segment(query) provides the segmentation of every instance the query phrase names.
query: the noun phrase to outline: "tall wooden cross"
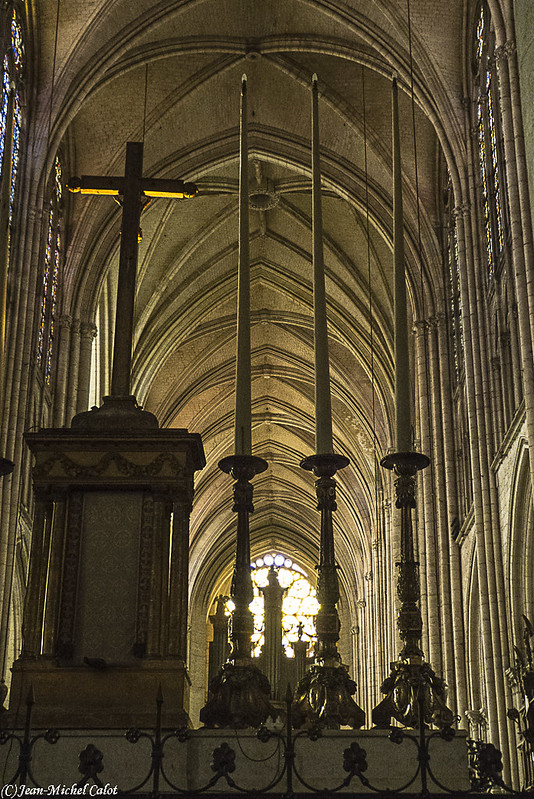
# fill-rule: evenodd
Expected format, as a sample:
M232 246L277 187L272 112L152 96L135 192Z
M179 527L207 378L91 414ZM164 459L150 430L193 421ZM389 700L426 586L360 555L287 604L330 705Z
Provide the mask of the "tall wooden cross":
M142 178L143 154L143 142L128 142L126 150L125 176L86 176L72 178L67 184L67 188L73 193L116 196L122 197L122 221L113 356L111 387L110 396L128 396L132 392L130 387L133 332L133 324L139 237L139 227L143 197L152 198L191 198L197 195L197 186L193 183L185 183L181 180Z

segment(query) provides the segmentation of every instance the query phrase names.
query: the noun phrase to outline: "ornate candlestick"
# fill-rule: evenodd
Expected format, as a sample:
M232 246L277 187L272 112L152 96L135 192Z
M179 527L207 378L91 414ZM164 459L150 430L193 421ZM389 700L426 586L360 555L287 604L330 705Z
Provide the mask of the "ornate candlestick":
M312 76L312 173L314 300L315 407L316 425L316 454L302 460L301 467L314 473L318 479L315 484L318 506L321 516L320 557L317 596L320 606L316 617L317 645L314 665L297 685L294 712L295 725L321 723L333 728L348 724L357 729L364 724L365 713L352 699L357 685L350 678L337 650L340 624L336 606L339 599L339 588L335 558L332 512L337 509L334 474L349 464L347 457L333 453L331 404L325 284L323 251L317 74Z
M236 557L230 595L235 607L232 614L230 628L231 651L228 660L210 683L208 701L200 712L200 721L208 727L233 728L257 727L266 722L270 715L274 720L278 712L269 704L270 688L268 679L251 661L251 638L253 630L253 617L249 607L253 594L250 563L249 514L253 512L253 488L250 480L257 474L266 470L268 463L261 458L249 455L232 455L220 461L219 468L235 478L233 511L237 513L237 530Z
M420 596L419 564L415 559L411 510L416 507L415 492L415 480L417 472L429 465L430 461L425 455L413 452L403 452L389 455L380 462L383 467L393 470L397 476L395 484L396 494L396 507L401 510L401 544L400 559L398 563L397 594L400 604L397 620L397 626L403 645L396 662L392 662L390 675L382 683L381 690L386 696L372 711L373 724L379 727L389 727L392 718L408 727L419 727L429 723L441 727L449 727L454 721L454 715L446 704L446 684L433 670L429 663L425 662L423 652L420 646L422 631L422 619L418 603Z
M246 76L242 76L241 95L239 229L238 301L235 436L235 455L224 458L218 464L220 469L235 478L233 511L237 513L236 556L230 594L234 604L230 628L231 652L228 660L210 684L208 701L200 713L200 720L208 726L240 728L260 726L269 716L276 717L277 712L269 703L270 689L268 678L251 662L251 638L253 631L253 617L249 607L253 597L250 560L249 514L253 512L253 488L250 481L255 475L265 471L268 465L266 461L251 454L251 365L250 342L250 300L247 143L246 93L247 89Z
M453 712L445 705L446 685L425 661L421 647L422 619L418 603L420 596L419 565L415 557L411 510L416 507L415 490L415 479L418 471L429 466L428 456L411 451L408 337L403 237L402 193L397 85L394 79L392 97L393 172L393 235L395 275L395 371L396 439L398 451L385 457L381 462L382 467L395 471L396 506L401 512L401 534L400 559L398 563L397 595L400 602L397 625L403 646L396 662L391 664L391 674L383 682L381 690L386 696L372 711L373 723L379 727L388 727L392 718L409 727L422 727L429 722L439 727L450 726L454 720Z
M311 456L301 462L301 467L313 472L318 478L315 484L318 503L317 507L321 514L321 530L319 574L317 589L317 598L320 604L320 608L315 618L317 639L314 664L297 685L293 712L295 728L307 724L324 724L330 728L339 728L342 724L358 728L364 724L365 714L352 698L356 690L356 683L350 678L337 649L340 626L336 605L339 599L339 587L335 557L332 513L337 509L334 476L338 470L348 465L349 461L345 456L331 453Z

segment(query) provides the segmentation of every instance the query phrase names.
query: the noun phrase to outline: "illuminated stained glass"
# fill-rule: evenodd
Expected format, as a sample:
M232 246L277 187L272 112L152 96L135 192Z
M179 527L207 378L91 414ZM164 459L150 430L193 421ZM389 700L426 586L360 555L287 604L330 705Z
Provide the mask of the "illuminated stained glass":
M4 58L2 91L2 103L0 111L0 165L2 161L3 156L6 128L7 113L8 107L8 95L10 82L7 57Z
M11 24L11 43L13 52L14 62L18 70L22 67L23 59L23 44L21 28L15 9L13 10Z
M252 638L252 652L254 657L259 657L264 643L264 600L261 588L267 586L269 569L274 566L280 586L285 589L282 605L282 643L287 657L294 658L294 643L300 639L308 644L307 656L311 655L316 639L316 634L314 618L319 608L315 589L310 583L304 570L285 555L273 552L268 554L251 564L254 595L250 608L254 616L254 630Z
M62 184L62 167L59 158L56 158L54 168L54 188L57 202L61 201L63 191Z
M38 361L40 365L42 364L45 350L45 341L47 337L47 328L48 310L50 299L50 277L52 269L54 233L53 224L54 226L54 210L51 206L49 217L45 255L43 279L43 296L41 312L41 321L39 333L38 350Z
M485 35L484 12L483 6L481 7L479 19L478 21L476 35L477 39L476 48L477 59L481 59L484 47Z
M21 112L18 91L15 95L14 117L13 132L12 164L11 173L11 193L10 198L12 206L14 195L17 169L19 158L20 132L21 124ZM8 60L6 56L4 63L2 93L2 103L0 111L0 166L3 162L4 148L7 122L8 104L8 96L10 89L11 80L8 67Z
M56 243L54 255L54 264L52 274L50 296L50 319L47 352L45 367L45 378L47 383L50 383L51 371L51 365L55 332L55 322L57 293L59 270L59 261L61 249L60 233L58 231L56 235Z
M480 101L478 105L478 127L479 151L482 185L485 238L489 274L493 274L494 270L493 240L492 231L490 205L490 197L488 189L486 146L484 123L484 118L482 110L482 102Z
M464 335L462 317L462 306L460 286L460 277L458 243L456 227L451 225L448 240L448 256L450 299L451 326L452 340L456 381L459 382L464 356Z
M498 143L496 113L498 109L494 88L495 83L493 61L490 57L494 45L483 5L481 9L476 32L476 51L480 95L477 104L477 122L482 196L484 220L484 234L489 276L494 274L498 258L504 247L505 236L502 191L502 173Z
M54 178L53 195L50 206L46 246L44 260L43 282L42 287L43 294L38 343L38 362L43 368L46 382L50 383L52 359L55 333L55 320L57 300L61 246L61 237L59 229L59 205L62 195L62 185L61 180L62 172L61 163L57 157L54 166Z
M488 82L488 118L490 134L491 150L491 156L493 172L493 183L497 233L498 250L501 251L504 245L504 239L502 215L502 207L501 200L498 155L496 135L496 130L493 106L493 99L491 87L491 78Z
M14 66L14 72L10 72L10 59L5 54L3 65L2 90L2 103L0 111L0 165L3 161L3 157L7 122L8 102L8 96L12 82L17 83L18 74L22 68L24 52L21 28L15 11L13 9L11 23L11 40L12 62ZM10 202L12 215L12 210L19 157L21 122L21 110L19 93L16 91L14 104L13 137Z

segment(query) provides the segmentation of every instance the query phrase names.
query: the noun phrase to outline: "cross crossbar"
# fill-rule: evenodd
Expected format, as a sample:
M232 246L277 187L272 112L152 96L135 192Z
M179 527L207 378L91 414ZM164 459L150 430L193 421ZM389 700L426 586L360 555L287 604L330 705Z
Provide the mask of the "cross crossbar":
M83 195L98 195L117 196L124 195L125 187L125 178L120 176L82 176L81 178L75 177L71 178L66 185L71 193L79 193ZM185 182L179 179L157 179L145 178L140 181L140 190L143 195L150 198L189 199L195 197L198 191L196 185L190 182Z
M112 373L110 394L114 397L124 397L130 395L131 369L134 311L138 249L138 236L143 197L176 199L191 198L197 195L197 185L179 180L147 178L142 178L143 146L142 142L127 142L126 151L125 176L86 176L71 178L66 187L72 192L88 195L122 196L122 214L121 235Z

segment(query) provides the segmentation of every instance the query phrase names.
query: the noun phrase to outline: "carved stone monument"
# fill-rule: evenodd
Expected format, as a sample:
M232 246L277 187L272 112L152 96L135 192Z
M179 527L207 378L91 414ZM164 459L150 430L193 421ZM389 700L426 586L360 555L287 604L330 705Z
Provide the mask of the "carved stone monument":
M27 442L36 460L33 473L36 501L29 578L23 625L23 651L13 668L10 712L15 713L32 684L35 696L34 723L63 727L124 727L153 723L154 699L161 684L167 708L166 724L178 727L187 721L189 683L185 665L186 648L189 517L193 492L193 472L205 464L200 436L177 429L97 433L81 429L51 429L27 435Z

